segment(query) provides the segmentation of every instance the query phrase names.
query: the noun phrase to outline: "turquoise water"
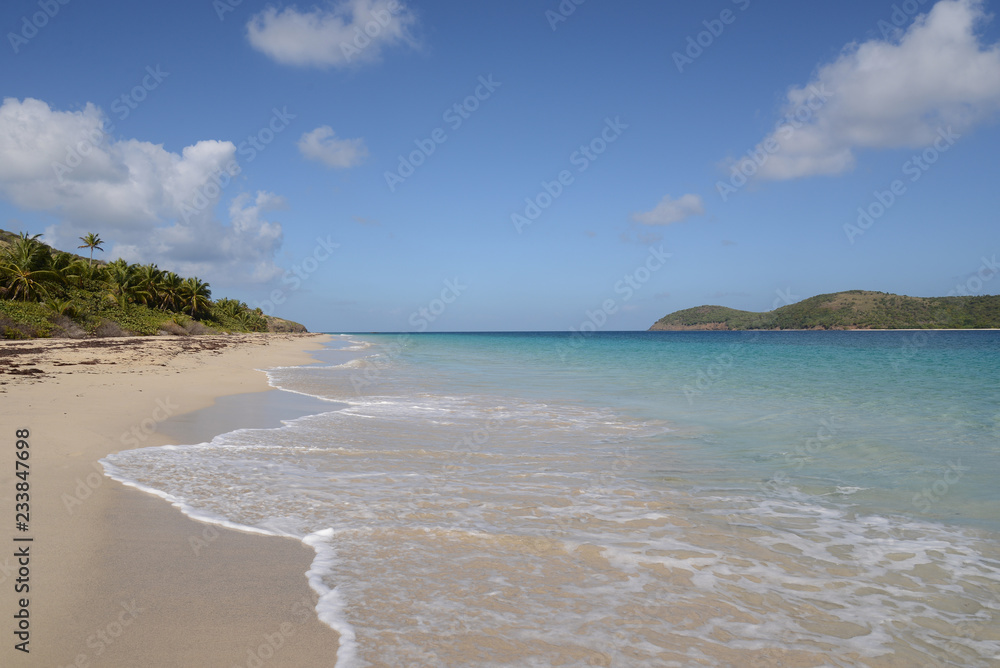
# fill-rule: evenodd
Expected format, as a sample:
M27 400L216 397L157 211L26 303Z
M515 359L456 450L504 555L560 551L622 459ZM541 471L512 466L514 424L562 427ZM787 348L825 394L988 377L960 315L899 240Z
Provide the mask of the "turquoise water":
M392 360L409 382L465 394L489 392L612 410L636 420L663 420L675 431L632 444L645 466L630 467L632 475L689 490L735 490L778 494L798 491L860 511L897 512L911 517L1000 529L1000 332L625 332L574 338L564 334L449 334L410 336L402 354ZM367 337L393 348L400 338Z
M343 635L338 665L616 666L757 665L986 666L1000 663L1000 464L1000 332L643 332L591 334L441 334L340 336L315 366L270 370L272 385L338 402L336 410L297 420L280 429L235 431L204 444L128 451L106 459L110 474L172 498L198 517L301 538L318 550L309 581L322 596L318 614Z

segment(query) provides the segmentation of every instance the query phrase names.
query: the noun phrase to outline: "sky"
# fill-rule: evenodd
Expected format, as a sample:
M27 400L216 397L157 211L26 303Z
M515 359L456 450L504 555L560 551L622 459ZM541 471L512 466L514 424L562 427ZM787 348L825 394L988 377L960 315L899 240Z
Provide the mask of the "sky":
M230 296L318 331L642 330L667 313L705 303L763 312L817 294L860 288L916 296L1000 293L997 221L1000 88L1000 2L968 0L842 0L836 3L748 0L675 1L509 0L491 2L359 0L277 4L255 0L33 0L6 0L0 10L0 228L31 233L66 251L91 231L106 241L96 257L147 263L210 281L214 297Z

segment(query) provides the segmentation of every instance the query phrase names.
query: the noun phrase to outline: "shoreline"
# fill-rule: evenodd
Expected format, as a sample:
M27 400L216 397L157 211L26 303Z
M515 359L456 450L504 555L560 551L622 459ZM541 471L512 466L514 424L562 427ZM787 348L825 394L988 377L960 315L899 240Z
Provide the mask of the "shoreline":
M28 592L15 594L16 558L0 557L0 614L5 620L0 663L15 666L250 665L271 658L284 665L335 665L340 636L316 616L317 596L305 576L317 554L307 544L197 521L162 500L104 475L99 459L121 450L185 442L168 436L170 420L213 406L219 397L276 391L260 368L315 363L309 351L320 349L330 336L269 334L173 339L142 337L83 341L59 339L0 342L0 443L6 441L0 475L0 494L13 522L14 494L15 429L29 429L30 531L15 537L12 525L7 532L8 546L28 545L30 557ZM14 648L15 615L22 609L21 596L28 602L29 654ZM212 429L209 411L200 429ZM11 543L16 537L31 537L31 542Z

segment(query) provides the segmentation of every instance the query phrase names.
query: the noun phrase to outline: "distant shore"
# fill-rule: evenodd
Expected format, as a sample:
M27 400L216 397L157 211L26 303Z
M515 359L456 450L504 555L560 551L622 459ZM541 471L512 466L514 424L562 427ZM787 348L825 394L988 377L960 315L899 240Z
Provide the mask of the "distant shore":
M837 332L899 332L922 331L944 332L973 331L1000 331L1000 328L897 328L887 329L865 328L813 328L795 329L791 328L777 329L729 329L693 326L687 327L652 328L638 331L709 331L732 332Z
M308 351L320 348L326 335L244 334L230 336L140 337L97 339L38 339L0 342L0 442L5 444L0 471L0 497L8 511L8 545L25 546L30 556L28 590L15 595L16 559L0 557L0 612L4 642L0 655L3 666L196 666L294 665L334 666L338 635L316 619L315 596L304 577L315 554L297 541L227 530L194 521L161 500L105 477L99 459L124 449L170 444L158 427L167 419L211 406L217 397L270 390L261 368L314 362ZM19 534L14 527L15 483L28 482L30 513L28 531ZM27 430L29 474L26 481L15 476L17 430ZM15 617L27 601L28 654L15 649Z
M800 298L786 295L775 301L771 311L761 312L745 311L717 305L704 305L673 312L659 319L650 327L649 331L729 330L774 331L845 330L900 331L926 329L956 330L1000 328L1000 295L972 295L954 296L955 291L944 297L915 297L863 290L849 290L841 292L818 295L799 301L789 301ZM785 301L785 305L779 306L779 301Z

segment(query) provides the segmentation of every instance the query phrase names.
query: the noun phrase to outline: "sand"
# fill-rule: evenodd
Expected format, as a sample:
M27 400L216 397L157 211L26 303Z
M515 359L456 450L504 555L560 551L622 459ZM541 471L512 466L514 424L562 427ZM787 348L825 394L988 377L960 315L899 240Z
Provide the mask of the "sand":
M164 433L164 426L186 436L229 429L226 418L213 425L211 407L218 397L271 390L260 368L313 362L306 351L322 347L323 336L270 334L209 337L174 337L0 342L0 535L0 666L334 666L339 636L315 617L315 596L304 577L315 553L295 540L227 530L191 520L165 501L105 477L97 460L121 449L184 442ZM29 531L15 529L16 430L29 429ZM17 614L24 615L20 599L27 599L29 654L17 650ZM28 575L25 583L15 553L28 547ZM229 422L238 416L238 400L224 400ZM17 593L15 587L26 584L30 591Z

